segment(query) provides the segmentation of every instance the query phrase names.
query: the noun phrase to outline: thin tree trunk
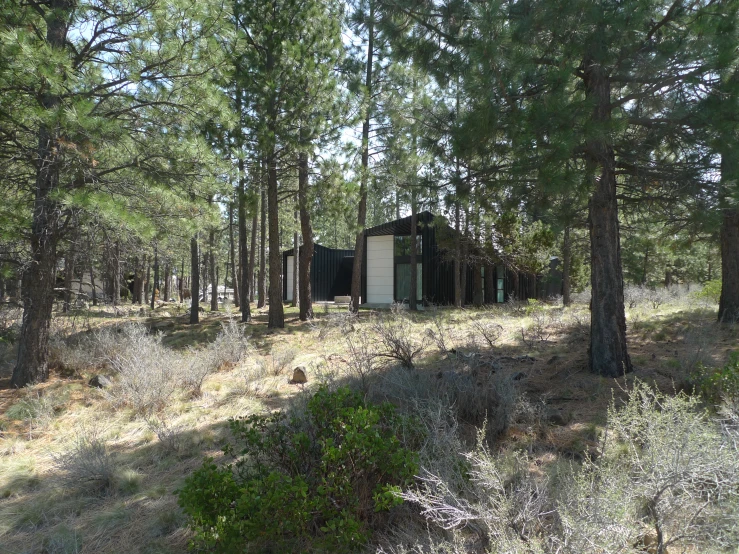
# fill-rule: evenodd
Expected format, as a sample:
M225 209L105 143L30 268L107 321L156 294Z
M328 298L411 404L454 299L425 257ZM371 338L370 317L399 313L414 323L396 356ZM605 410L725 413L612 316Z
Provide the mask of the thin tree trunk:
M306 152L300 152L298 160L298 196L300 216L301 231L303 243L300 253L301 258L299 268L300 272L299 285L299 292L300 320L304 322L313 317L311 283L310 283L312 259L314 250L313 234L307 196L308 180L308 157Z
M215 254L215 231L211 228L209 235L209 270L211 281L211 298L210 307L212 312L218 312L218 279L216 271Z
M641 284L646 285L648 278L648 272L649 256L650 252L649 245L647 245L644 257L642 272Z
M38 131L35 197L30 238L32 263L26 264L23 273L21 291L24 307L17 357L11 381L14 387L22 387L31 383L45 381L48 377L49 343L49 330L53 308L57 255L56 249L59 238L59 219L60 207L55 199L55 192L59 187L59 175L60 157L57 142L59 131L42 123ZM52 51L61 52L65 49L72 5L66 0L51 0L45 13L46 25L46 43ZM60 98L47 87L40 100L41 107L50 114L60 105Z
M150 300L151 284L151 261L147 255L146 260L146 277L144 287L144 299L146 304L148 305Z
M246 271L249 286L248 299L249 302L254 302L255 289L257 288L255 280L255 268L257 244L258 220L259 211L254 208L252 219L252 223L250 237L250 246L249 259L247 268L242 268L242 271Z
M178 291L179 301L181 304L184 300L184 279L185 263L183 257L181 264L181 271L178 277Z
M602 128L602 132L586 143L586 158L590 175L599 169L600 177L594 179L592 195L589 204L589 221L591 245L591 329L589 353L590 371L601 376L618 377L633 370L627 350L622 268L620 250L618 213L615 166L615 154L605 129L611 117L611 83L603 65L594 59L586 59L583 64L586 97L594 103L593 122Z
M150 302L150 306L152 310L155 308L155 302L157 294L159 287L159 274L158 251L158 247L155 243L154 254L154 279L152 292Z
M268 328L284 328L284 314L282 292L282 263L280 249L278 191L277 170L276 166L275 153L272 152L268 161L268 201L269 223L269 301Z
M234 206L232 200L229 204L229 238L230 260L233 271L233 276L232 278L234 294L234 300L233 302L235 307L240 307L239 282L239 276L241 273L237 268L235 256L235 245L233 227L233 211Z
M240 284L243 301L240 306L241 310L241 322L247 322L251 321L251 315L250 302L248 301L250 285L248 271L247 227L246 198L246 179L244 162L243 157L239 157L239 163L238 218L239 242L239 265L241 269L240 276L241 280Z
M291 303L291 307L296 307L299 302L299 265L300 267L299 258L300 258L299 251L300 251L299 236L297 228L298 218L298 211L294 210L294 217L295 229L293 235L293 253L294 251L293 260L293 295Z
M70 311L72 303L72 283L74 276L76 249L77 233L75 232L71 241L65 254L64 279L64 293L63 312L66 313Z
M571 297L571 258L572 252L571 243L570 226L566 225L564 230L563 249L562 285L563 301L563 306L570 306L572 302Z
M98 302L96 288L94 272L93 255L92 257L92 253L90 256L89 267L91 286L92 302L93 306L97 306Z
M361 176L360 181L359 202L357 216L357 233L355 241L355 251L351 287L351 310L356 313L359 309L361 292L362 272L364 254L364 231L366 223L367 199L367 193L369 173L369 140L371 116L371 106L373 91L373 87L374 31L374 2L369 3L368 40L365 82L365 90L368 102L362 128ZM366 297L362 301L367 302Z
M417 205L415 195L415 190L411 190L411 219L410 242L410 280L409 303L409 308L412 312L417 310L417 304L418 300L417 295L418 278L417 265L417 234L418 220Z
M113 251L113 259L111 260L112 266L112 289L113 305L117 307L120 303L121 295L121 278L120 255L120 243L116 240Z
M257 308L263 308L266 304L266 238L267 234L266 219L267 210L266 195L266 191L264 186L261 191L261 203L260 208L261 212L260 231L260 254L259 265L258 284L259 292L258 290Z
M164 267L164 277L163 296L163 300L168 303L170 299L170 291L171 271L171 267L169 263L166 263Z
M200 272L199 261L198 234L196 233L191 239L191 295L190 324L195 324L199 323L199 280Z

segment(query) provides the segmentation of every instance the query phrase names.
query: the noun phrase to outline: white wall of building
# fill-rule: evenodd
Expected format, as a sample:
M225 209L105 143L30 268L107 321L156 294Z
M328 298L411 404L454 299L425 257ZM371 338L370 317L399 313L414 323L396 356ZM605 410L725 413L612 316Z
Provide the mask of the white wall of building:
M287 266L286 270L287 288L287 293L285 301L292 301L293 297L293 262L294 264L293 256L287 256Z
M394 282L393 275L394 267L394 235L367 237L367 303L391 303L395 300L393 288Z

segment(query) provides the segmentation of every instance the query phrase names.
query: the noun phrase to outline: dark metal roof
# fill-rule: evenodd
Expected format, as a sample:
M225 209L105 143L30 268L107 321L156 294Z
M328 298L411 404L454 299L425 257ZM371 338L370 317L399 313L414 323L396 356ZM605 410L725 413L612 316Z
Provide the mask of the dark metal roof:
M411 216L406 217L389 222L364 230L365 236L403 235L411 235ZM428 211L422 211L417 214L419 225L424 224L432 224L436 218L435 215Z

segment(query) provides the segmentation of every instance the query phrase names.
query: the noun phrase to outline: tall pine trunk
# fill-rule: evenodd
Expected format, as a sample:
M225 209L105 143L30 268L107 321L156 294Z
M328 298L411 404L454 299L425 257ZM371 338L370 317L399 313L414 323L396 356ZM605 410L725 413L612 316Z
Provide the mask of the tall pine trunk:
M250 246L248 266L241 269L246 272L249 286L248 297L248 302L253 302L256 288L255 275L256 252L257 246L258 220L259 211L258 208L253 210L250 238Z
M229 204L229 253L231 265L233 273L232 279L234 294L234 306L238 308L240 305L239 282L239 277L243 268L239 271L237 267L235 255L235 244L233 226L233 218L234 204L232 200Z
M191 239L191 284L190 288L191 292L191 306L189 324L195 324L199 323L199 288L200 284L199 280L200 274L199 259L198 234L196 233Z
M721 280L722 285L719 305L718 318L719 322L733 323L739 321L739 208L724 208L722 216L722 223L720 233L721 259L722 263Z
M119 241L116 241L113 249L112 268L112 287L113 305L116 306L120 304L121 294L121 273L120 256L121 250Z
M300 253L301 258L299 266L300 273L299 284L299 316L301 321L306 321L313 317L312 302L312 294L310 281L312 260L314 249L313 234L307 196L308 180L308 157L306 152L300 152L298 159L298 195L301 231L303 243Z
M74 278L76 251L76 233L75 231L74 236L70 242L66 254L65 252L64 281L64 293L63 312L65 313L69 312L72 306L72 283Z
M241 281L240 284L241 293L243 300L240 305L242 322L249 322L251 319L250 302L248 301L250 284L247 268L248 264L246 209L246 177L243 157L239 156L239 163L238 217L239 243L239 265L241 269L240 274Z
M215 231L211 228L209 235L209 270L211 282L211 312L218 312L218 282L215 259Z
M278 191L277 170L276 166L275 153L271 152L268 161L268 189L267 193L268 201L269 229L269 301L268 328L284 328L284 314L282 292L282 263L280 249Z
M163 299L165 302L169 302L170 296L171 267L169 263L165 263L164 270L164 278L163 295Z
M294 210L294 217L295 229L293 235L293 281L292 286L293 294L291 302L291 307L296 307L299 302L299 264L300 258L299 254L300 250L299 236L297 228L298 216L298 211Z
M150 306L152 310L155 308L155 303L159 286L159 270L158 253L158 249L155 244L154 259L154 278L151 296L150 302Z
M31 383L43 381L48 378L49 343L49 331L53 308L57 255L56 248L60 237L59 218L60 207L55 199L55 193L59 187L60 154L57 142L59 130L41 123L38 132L36 175L30 241L32 262L26 265L23 272L21 291L24 308L17 356L11 382L14 387L22 387ZM66 46L69 21L73 3L68 0L50 0L45 14L46 32L45 42L51 50L63 51ZM51 112L59 108L61 99L47 87L40 99L40 106L44 111Z
M257 307L260 308L264 307L266 303L266 240L267 236L266 217L267 208L266 199L266 192L265 187L262 187L260 205L260 246L259 261L258 284L258 294Z
M619 377L632 370L631 361L627 352L626 327L620 246L614 148L609 139L609 124L611 116L611 82L602 64L593 59L586 59L583 64L586 97L592 101L594 108L592 119L597 128L586 143L586 157L589 174L593 174L600 169L600 175L594 179L593 190L589 204L589 219L591 250L591 329L589 353L589 364L591 372L605 377Z
M571 233L570 226L566 225L564 230L563 247L562 285L563 303L564 306L570 306L572 302L571 297L571 272L570 274L572 250L571 241Z
M359 202L357 216L357 226L358 232L356 236L351 287L351 310L357 312L359 308L361 291L362 271L364 252L364 230L366 223L367 199L367 193L369 173L369 141L371 114L374 45L374 2L370 2L370 8L368 26L368 40L365 83L365 91L368 103L363 123L362 130L361 173L360 181ZM361 300L367 302L366 298Z

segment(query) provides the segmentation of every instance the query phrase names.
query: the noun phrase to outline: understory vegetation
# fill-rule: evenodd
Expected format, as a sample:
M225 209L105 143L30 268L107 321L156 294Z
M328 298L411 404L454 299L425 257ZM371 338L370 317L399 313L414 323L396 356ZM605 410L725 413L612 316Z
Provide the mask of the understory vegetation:
M294 320L280 333L212 314L198 327L180 325L178 316L162 333L158 321L134 314L110 319L104 309L89 312L84 322L58 315L52 332L54 375L47 383L0 392L0 542L8 552L220 552L543 553L735 552L739 537L739 440L737 328L713 322L711 302L685 288L663 291L663 303L637 288L627 291L629 333L636 371L616 381L589 374L583 353L590 327L586 303L563 308L558 301L514 303L476 310L430 308L415 314L399 307L389 311L327 311L306 324ZM2 342L3 377L12 363L14 341ZM288 385L296 366L307 372L308 383Z

